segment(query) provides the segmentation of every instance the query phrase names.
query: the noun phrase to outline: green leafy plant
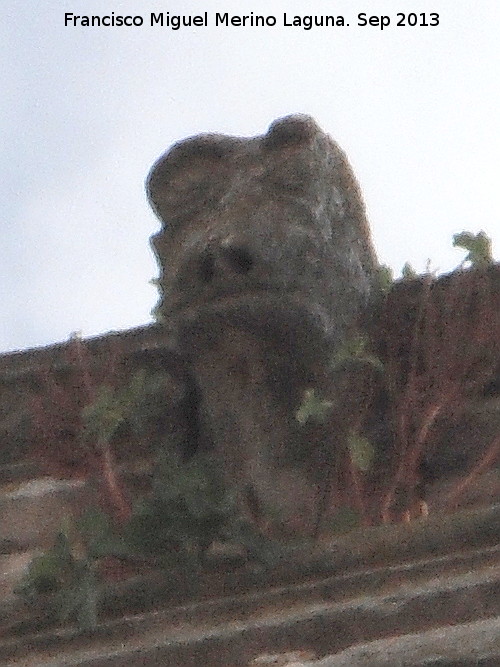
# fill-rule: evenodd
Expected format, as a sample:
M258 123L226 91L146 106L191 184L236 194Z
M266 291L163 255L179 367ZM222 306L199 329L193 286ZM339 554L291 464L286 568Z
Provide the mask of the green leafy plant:
M405 263L402 268L401 273L403 281L404 280L413 280L419 277L417 272L409 262L405 262Z
M110 556L125 558L131 555L130 549L123 537L115 532L111 518L101 510L89 507L77 520L67 516L56 536L53 546L47 551L32 560L24 577L15 592L33 603L42 598L50 601L54 620L59 623L74 622L80 630L91 630L97 626L98 620L101 579L99 573L98 563L99 559Z
M302 402L296 412L296 418L299 423L303 425L310 421L318 423L323 423L333 407L333 402L320 398L313 387L304 391Z
M354 431L350 431L348 438L348 448L353 465L359 470L363 472L367 472L372 468L375 457L375 450L371 442L365 437Z
M84 546L85 553L89 559L94 560L108 556L127 557L133 554L130 549L123 536L123 532L114 525L110 516L102 510L96 507L90 507L79 517L74 522L74 531L80 544Z
M376 278L378 287L381 293L385 294L390 291L394 281L392 269L386 265L380 265L378 268Z
M369 386L374 377L373 372L377 374L384 373L384 366L381 361L370 349L370 342L367 336L359 334L349 338L339 348L331 361L330 366L338 385L338 394L335 402L320 397L313 388L306 390L301 403L295 414L297 421L303 426L309 422L318 425L325 425L330 421L331 428L338 429L338 436L329 453L325 452L324 459L327 463L324 467L317 505L314 537L318 537L332 490L338 486L337 502L351 508L361 522L365 525L369 523L367 508L369 501L366 486L366 474L372 470L376 454L374 446L363 434L363 423L370 400L370 389L358 392L358 383ZM368 376L369 372L372 380L364 382ZM352 395L346 400L345 392ZM350 428L346 429L346 423L350 423Z
M467 254L461 265L468 263L475 268L484 268L493 264L492 247L491 239L482 231L476 234L466 231L453 235L453 246L466 250Z
M88 510L77 522L67 518L58 533L51 549L33 559L16 591L20 595L31 601L43 598L51 602L55 622L75 622L80 630L90 630L96 627L98 620L99 592L99 578L95 564L98 557L124 549L122 540L113 541L109 518L97 510Z
M206 551L215 540L227 538L231 533L230 524L236 517L235 503L224 487L220 467L215 460L207 456L198 456L183 464L174 454L162 449L158 455L151 495L138 503L125 531L127 542L136 552L160 557L166 565L175 563L192 561L196 563L203 559Z
M332 369L338 369L353 363L361 364L379 371L383 372L384 368L380 359L370 351L370 341L366 335L358 334L347 339L336 352L331 362Z
M89 440L97 440L99 444L109 443L119 428L125 420L125 414L127 407L122 394L111 387L106 385L102 385L97 390L97 394L93 402L83 408L82 416L83 416L84 437Z

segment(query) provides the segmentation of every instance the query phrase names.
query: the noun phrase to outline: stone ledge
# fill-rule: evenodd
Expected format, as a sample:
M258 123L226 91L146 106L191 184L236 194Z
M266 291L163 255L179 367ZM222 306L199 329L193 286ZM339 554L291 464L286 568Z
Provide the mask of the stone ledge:
M346 601L331 593L322 581L317 588L300 586L294 591L267 591L237 598L214 600L102 624L92 636L65 630L7 641L0 645L0 657L6 665L49 665L66 664L102 666L171 664L180 667L197 665L235 667L246 665L257 655L261 653L307 649L322 655L343 650L351 645L388 636L420 630L424 632L436 625L465 623L500 614L500 563L496 552L496 565L480 566L476 561L477 572L449 573L447 559L441 559L441 571L431 571L430 576L424 577L407 566L392 567L385 585L369 594L359 591ZM26 646L30 646L30 659L24 658ZM333 591L338 592L338 585L332 584ZM377 580L377 572L372 572L371 576ZM364 572L368 580L371 572Z
M88 499L89 492L84 482L80 480L59 480L50 477L46 477L23 482L14 489L0 495L0 542L9 545L9 550L30 550L37 547L47 548L51 545L64 517L72 514L73 509L82 506L84 498Z
M300 599L343 598L372 591L381 591L407 579L426 578L439 575L443 571L461 572L498 562L500 535L500 505L478 511L461 513L450 517L437 517L403 526L388 526L354 532L326 545L285 551L274 566L249 566L229 571L219 568L212 572L203 572L198 576L180 570L176 572L153 572L105 587L102 606L103 618L115 618L159 608L211 601L237 599L246 594L260 596L263 601L280 600L285 605ZM22 599L8 599L0 607L3 628L10 617L18 619L18 614L12 612L19 607L20 613L27 614Z
M482 667L498 667L500 663L500 617L495 617L471 623L440 627L426 632L388 638L352 647L336 655L325 658L319 661L311 661L296 663L296 667L396 667L464 667L470 667L478 665Z
M47 644L45 650L37 650L30 638L23 638L24 651L7 653L4 646L3 656L5 665L86 665L94 667L128 666L133 667L162 664L186 667L194 665L240 667L271 647L273 651L314 650L320 655L344 650L353 644L421 630L424 637L434 625L469 623L480 619L489 619L500 613L500 566L485 568L481 572L435 579L415 586L409 584L397 589L390 595L361 597L342 603L305 604L276 609L264 606L252 618L222 623L193 622L188 613L172 624L163 624L150 630L111 640L97 637L91 638L80 637L66 645L53 641ZM492 641L491 632L487 638L482 655L486 655ZM30 650L29 658L23 656L27 644ZM457 629L450 646L456 645ZM425 663L402 663L410 665Z

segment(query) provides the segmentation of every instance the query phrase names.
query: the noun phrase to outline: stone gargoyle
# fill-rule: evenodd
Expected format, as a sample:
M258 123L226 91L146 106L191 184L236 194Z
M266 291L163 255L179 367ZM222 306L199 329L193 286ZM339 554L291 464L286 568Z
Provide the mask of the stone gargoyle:
M359 186L342 149L307 116L295 115L274 122L266 134L250 139L211 134L197 136L177 143L154 164L147 181L148 199L163 225L152 241L160 266L158 312L174 351L182 358L190 388L192 420L196 419L201 440L212 445L223 460L226 474L254 514L276 520L289 531L309 531L313 524L319 488L332 448L331 438L343 437L343 407L327 428L320 424L299 425L295 415L305 390L312 386L339 397L345 389L325 370L334 351L357 331L367 306L377 290L377 265ZM199 446L191 430L190 452Z

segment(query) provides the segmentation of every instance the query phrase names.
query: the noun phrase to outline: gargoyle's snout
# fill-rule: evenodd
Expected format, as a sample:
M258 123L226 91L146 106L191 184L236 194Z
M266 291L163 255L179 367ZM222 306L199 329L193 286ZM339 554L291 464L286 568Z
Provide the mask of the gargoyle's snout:
M169 317L205 307L218 308L228 300L246 302L246 308L256 309L260 302L264 303L266 295L278 297L283 301L295 294L299 294L312 304L327 299L330 293L326 272L332 262L325 254L318 234L302 225L300 219L293 225L284 225L274 204L263 207L254 207L250 210L238 210L241 229L230 230L223 214L218 220L219 233L212 232L212 220L208 220L204 231L187 239L182 254L170 253L171 261L165 266L162 278L164 311ZM309 297L311 284L317 286L314 300ZM290 211L286 220L291 220L294 213ZM274 221L274 228L270 229L269 220ZM158 237L158 243L162 244L162 237ZM258 295L259 303L254 302Z
M225 241L217 247L207 248L200 252L194 263L195 276L201 284L209 284L219 281L223 284L230 282L239 277L244 276L250 273L254 265L254 252L244 245L235 244Z
M269 281L272 274L260 251L259 243L244 236L237 238L233 235L224 235L220 238L204 235L187 244L181 256L176 257L165 269L163 276L165 310L169 313L178 313L182 311L215 302L230 296L240 295L269 288Z

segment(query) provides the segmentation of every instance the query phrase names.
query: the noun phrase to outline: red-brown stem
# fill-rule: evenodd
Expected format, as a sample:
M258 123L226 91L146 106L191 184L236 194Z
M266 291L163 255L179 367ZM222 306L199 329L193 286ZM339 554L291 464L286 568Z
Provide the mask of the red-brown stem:
M418 383L417 364L422 325L426 316L428 308L432 276L428 275L424 279L417 316L414 326L410 350L409 369L404 392L396 404L396 413L395 417L396 429L396 445L399 462L391 483L387 491L382 497L381 508L380 512L382 523L390 523L392 519L390 509L394 501L394 497L399 485L406 475L407 452L409 447L409 428L410 418L416 410L415 399L417 395ZM394 382L393 393L398 383Z
M417 468L425 448L429 433L437 418L442 411L446 401L443 401L429 406L425 415L421 426L415 439L414 446L408 451L404 467L406 483L410 485L415 482L417 475Z
M473 467L467 476L456 484L448 496L445 502L445 507L448 511L456 509L460 501L461 497L482 473L495 463L500 456L500 435L497 435L492 441L485 454Z
M123 489L118 477L114 456L109 442L103 441L98 443L98 448L102 455L101 471L97 470L96 473L101 475L110 504L113 509L116 519L120 523L124 523L131 517L131 508L125 497ZM82 384L86 394L87 405L94 401L96 396L95 383L91 374L87 348L84 342L77 337L73 342L77 364L81 374ZM110 354L109 369L109 376L114 377L116 369L116 354ZM116 352L113 348L112 352Z
M131 517L131 508L126 499L116 472L116 466L110 445L106 442L99 443L102 454L103 461L102 470L103 479L107 490L110 502L115 511L118 522L123 524Z
M352 456L348 452L348 467L354 491L354 502L355 506L359 512L361 519L361 526L369 526L371 523L366 510L365 495L362 481L358 471L352 460Z
M88 404L95 398L94 384L91 378L89 367L87 349L83 341L77 337L71 342L74 347L76 356L76 361L80 370L82 379L82 385L86 393Z

